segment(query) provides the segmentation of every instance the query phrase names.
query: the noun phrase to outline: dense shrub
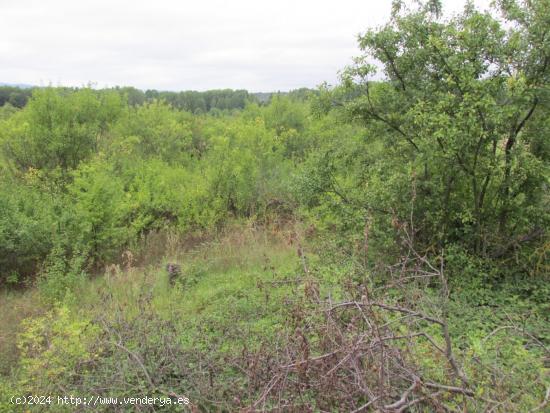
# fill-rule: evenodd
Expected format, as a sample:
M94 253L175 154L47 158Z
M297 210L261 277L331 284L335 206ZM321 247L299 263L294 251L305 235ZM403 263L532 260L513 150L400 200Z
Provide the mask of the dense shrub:
M52 236L56 230L56 218L55 203L51 200L51 195L42 193L28 184L20 184L0 178L0 284L21 282L36 272L52 246Z

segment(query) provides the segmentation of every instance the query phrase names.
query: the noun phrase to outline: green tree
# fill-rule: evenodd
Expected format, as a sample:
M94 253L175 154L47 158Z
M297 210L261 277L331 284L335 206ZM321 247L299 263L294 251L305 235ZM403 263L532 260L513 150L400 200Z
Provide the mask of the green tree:
M65 224L67 236L71 239L71 244L89 252L92 262L104 262L114 257L126 243L132 239L134 232L129 223L129 216L131 209L131 200L124 190L123 180L114 173L114 165L109 163L102 159L95 159L90 162L83 163L72 173L73 179L67 188L72 204Z
M12 115L17 112L17 109L9 103L7 103L0 107L0 121L8 118Z
M390 22L381 28L367 31L358 41L364 54L342 76L347 92L345 107L351 117L363 122L386 144L388 162L398 180L374 189L391 194L385 206L405 213L408 209L402 196L405 192L416 199L415 217L419 238L427 243L461 241L477 252L503 255L503 242L534 239L550 221L547 206L548 152L533 150L534 143L542 141L540 124L548 115L548 80L550 73L550 37L547 33L550 22L550 3L546 0L520 2L505 0L497 2L495 13L479 12L468 2L462 14L444 21L438 1L430 1L411 11L400 1L395 2ZM375 81L377 68L383 69L385 80ZM379 62L378 66L371 63L373 58Z
M88 88L75 91L69 91L52 88L34 89L32 98L25 108L7 119L0 130L0 143L3 154L16 169L25 170L31 167L37 169L50 169L59 168L64 171L76 168L81 161L88 158L95 152L109 125L120 113L122 102L120 96L115 92L99 94Z
M186 152L191 148L192 134L188 116L174 110L166 103L159 101L154 101L138 107L128 109L113 129L112 133L119 144L133 142L132 149L144 157L156 157L171 162L187 158Z
M58 207L63 203L62 197L55 197L53 193L48 194L45 190L37 187L37 171L34 170L25 175L22 181L11 179L6 174L0 173L0 285L6 282L18 282L35 273L51 248L53 235L57 227L56 222L59 211Z

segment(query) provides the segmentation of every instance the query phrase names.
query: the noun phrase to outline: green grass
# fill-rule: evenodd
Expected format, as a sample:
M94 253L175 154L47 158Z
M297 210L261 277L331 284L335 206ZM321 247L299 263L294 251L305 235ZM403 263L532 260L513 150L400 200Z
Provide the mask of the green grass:
M125 316L138 317L141 311L140 297L150 296L154 310L159 316L167 320L177 320L181 343L185 346L207 346L220 342L220 351L231 351L240 346L253 346L283 328L284 300L293 297L300 284L292 281L302 276L300 262L294 246L287 243L284 232L272 232L243 228L229 230L215 239L187 250L172 249L169 255L144 266L115 271L88 281L73 295L79 299L69 300L69 306L86 317L99 316L115 309L123 309ZM164 268L164 262L178 262L182 268L182 276L170 287Z
M0 334L0 397L19 391L45 391L56 384L81 389L101 389L110 386L117 391L149 391L141 370L127 353L113 343L120 343L139 356L152 372L163 374L163 384L187 391L208 411L228 394L249 390L248 398L252 400L257 389L245 370L247 365L243 360L254 360L260 353L267 361L278 349L293 345L292 314L298 307L309 325L320 327L320 335L313 330L308 336L312 357L320 355L320 341L324 330L318 307L310 307L305 286L310 282L317 283L320 299L345 300L343 285L352 285L356 274L350 260L326 259L327 250L319 249L319 257L306 248L308 275L304 272L303 263L296 253L296 243L288 230L257 229L241 224L201 242L186 244L170 236L166 245L155 246L163 254L136 265L130 259L124 267L113 266L103 275L81 280L58 307L64 312L48 312L50 306L40 298L40 289L0 295L0 316L5 327ZM516 404L533 406L538 403L546 382L540 348L526 348L522 336L495 335L487 342L488 331L483 331L475 324L473 315L479 308L461 308L466 301L462 298L450 307L451 332L456 341L455 356L482 392L494 388L486 371L477 364L494 365L505 370L508 378L498 385L498 394L521 394L521 383L530 382L534 390L525 394ZM444 382L447 366L426 342L418 341L409 356L424 374ZM28 346L25 354L19 355L16 344L26 317L34 318L34 330L26 330L27 343L36 342L36 347ZM167 261L181 264L182 275L170 286L164 266ZM55 360L62 367L71 359L75 366L94 365L93 369L67 367L66 376L51 376ZM167 358L181 375L173 379L164 362ZM525 313L518 304L506 303L506 311L517 308L519 314ZM439 329L427 332L443 345ZM422 300L430 303L429 290L425 290ZM8 408L0 399L0 412ZM467 323L461 322L465 314L469 314ZM35 366L34 370L25 369L25 365Z
M30 289L23 292L15 291L0 291L0 375L8 375L17 362L18 356L18 352L16 344L17 335L21 332L21 321L29 317L34 317L39 315L45 311L45 308L41 306L38 291L34 289Z
M201 351L218 360L246 351L254 351L265 342L275 338L278 333L285 328L285 304L303 290L300 281L303 274L295 245L291 243L288 231L281 230L257 229L249 226L237 225L206 241L189 245L170 237L164 237L165 244L156 246L159 251L165 251L164 256L151 257L148 261L139 265L129 264L109 267L105 274L80 281L59 305L65 307L73 320L88 320L100 327L103 320L119 325L141 326L140 322L132 325L132 320L153 318L169 321L183 351ZM0 358L3 386L17 388L25 373L16 369L10 373L6 366L18 366L17 337L24 318L37 316L50 310L52 305L40 299L40 289L30 289L20 294L4 294L0 303L3 324L10 327L2 330ZM181 265L182 275L171 286L164 268L166 262L176 262ZM37 320L41 329L48 329L46 318ZM236 374L229 368L221 373L224 378ZM40 353L26 355L35 361L43 358ZM160 333L151 340L163 340ZM128 341L127 345L140 345Z

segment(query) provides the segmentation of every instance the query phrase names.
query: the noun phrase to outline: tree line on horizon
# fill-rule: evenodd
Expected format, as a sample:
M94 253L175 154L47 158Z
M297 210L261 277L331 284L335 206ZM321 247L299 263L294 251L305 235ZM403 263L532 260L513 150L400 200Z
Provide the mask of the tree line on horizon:
M153 89L142 90L132 87L117 87L111 88L124 95L132 106L139 105L156 100L164 100L175 108L197 114L215 111L244 109L247 102L255 102L259 104L267 104L273 95L288 95L298 99L307 99L309 95L317 93L315 89L302 88L285 92L264 92L252 93L245 90L222 89L202 91L161 91ZM0 107L7 105L20 109L24 107L32 96L33 90L39 88L34 86L24 87L7 85L0 85ZM59 87L59 89L69 91L79 88Z

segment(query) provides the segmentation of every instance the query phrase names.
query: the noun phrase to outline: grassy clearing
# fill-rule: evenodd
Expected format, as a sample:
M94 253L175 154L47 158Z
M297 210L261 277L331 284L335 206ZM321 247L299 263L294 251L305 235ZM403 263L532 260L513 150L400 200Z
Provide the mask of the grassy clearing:
M49 386L47 381L49 365L41 365L38 361L46 356L51 360L63 360L67 351L76 357L84 342L94 342L98 325L115 325L122 336L129 335L124 343L130 348L139 347L141 339L157 341L165 339L164 322L170 323L171 332L182 352L208 352L218 359L246 350L252 351L284 329L285 304L291 301L299 293L302 274L296 247L291 240L296 239L296 229L259 228L238 224L207 240L191 242L170 235L155 235L155 241L164 245L157 245L151 249L165 253L136 263L131 253L124 253L120 264L108 266L104 275L82 280L56 307L65 309L60 313L53 311L51 305L39 299L39 289L30 289L23 293L3 294L0 308L4 325L10 327L2 331L0 359L3 377L3 388L32 388L37 391L37 386ZM107 361L110 356L104 345L96 344L94 349L80 355L86 360L81 363L99 363L97 370L114 368L108 365L103 366L97 357L104 357ZM26 367L22 367L17 349L18 335L24 329L28 335L27 340L45 343L43 348L28 348L23 356ZM174 285L170 285L164 266L165 262L176 262L181 265L182 273ZM73 332L67 345L71 350L56 347L63 339L64 330ZM94 377L93 380L100 382L108 377ZM28 374L43 376L29 379ZM222 375L232 375L231 368ZM90 322L90 328L80 328ZM64 371L62 366L57 366L58 371ZM79 382L91 379L84 377ZM156 324L160 331L154 331Z
M173 242L168 246L166 255L152 263L142 266L115 270L83 284L75 294L78 298L74 303L74 309L88 316L104 313L107 308L122 307L127 315L140 316L139 296L151 296L154 309L162 317L168 320L177 320L181 330L182 342L190 344L200 336L200 340L211 342L217 338L227 338L226 332L230 329L240 337L254 341L255 336L264 336L281 327L280 312L284 308L283 301L291 297L297 285L293 280L300 276L300 268L295 246L288 241L291 230L284 231L248 228L229 229L216 238L189 249L178 249L179 244ZM164 266L164 262L176 262L181 265L182 274L173 287L169 285ZM224 340L226 346L231 347L231 341Z

